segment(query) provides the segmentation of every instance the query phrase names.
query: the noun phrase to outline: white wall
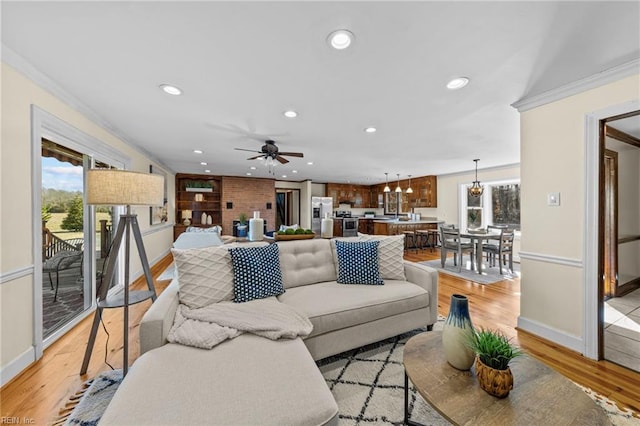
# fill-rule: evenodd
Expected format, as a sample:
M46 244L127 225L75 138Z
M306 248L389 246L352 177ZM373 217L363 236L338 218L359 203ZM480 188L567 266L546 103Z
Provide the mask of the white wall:
M31 182L31 105L35 105L89 135L107 144L131 159L131 170L148 172L150 164L158 168L162 168L142 154L54 96L3 62L1 88L2 115L0 167L0 307L0 363L3 384L33 360L34 334L34 271L41 265L34 265L32 192L31 187L39 188L41 184ZM170 225L151 228L149 224L149 207L140 207L133 210L138 214L148 257L151 262L160 258L169 251L172 241L172 229ZM131 270L133 278L141 275L141 267L134 248L132 255ZM174 200L174 175L168 174L168 198ZM170 221L173 221L174 205L169 204Z
M635 75L521 113L521 175L522 191L521 310L518 326L575 350L583 351L585 295L583 265L585 205L585 116L589 113L637 99L640 92L639 75ZM547 206L547 195L551 192L561 192L560 207Z

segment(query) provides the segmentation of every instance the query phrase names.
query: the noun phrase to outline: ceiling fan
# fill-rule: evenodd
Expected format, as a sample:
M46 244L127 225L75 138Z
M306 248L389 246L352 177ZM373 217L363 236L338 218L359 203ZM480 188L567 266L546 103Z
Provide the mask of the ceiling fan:
M290 161L283 157L286 156L303 158L303 153L295 152L280 152L277 146L273 140L268 139L264 141L264 145L262 147L260 151L246 149L240 148L235 148L235 150L245 151L250 152L256 152L260 154L256 156L248 158L247 160L253 160L261 158L272 161L276 160L282 164L286 164Z

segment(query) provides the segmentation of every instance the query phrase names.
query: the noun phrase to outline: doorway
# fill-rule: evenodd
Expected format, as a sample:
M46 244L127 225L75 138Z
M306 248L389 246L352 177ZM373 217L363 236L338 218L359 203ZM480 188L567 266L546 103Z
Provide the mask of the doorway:
M640 110L602 120L600 143L602 155L602 170L600 179L602 191L600 223L602 231L601 266L603 279L600 284L602 319L599 323L600 345L600 352L603 358L633 370L640 371Z
M298 226L300 223L300 189L286 189L276 188L276 230L280 229L281 226L289 226L297 224Z
M84 178L87 168L110 168L108 164L94 160L87 155L43 137L41 141L41 177L42 261L42 316L43 338L48 338L71 322L83 312L91 308L93 299L93 283L91 277L100 270L111 241L114 210L113 206L97 206L91 210L84 202Z

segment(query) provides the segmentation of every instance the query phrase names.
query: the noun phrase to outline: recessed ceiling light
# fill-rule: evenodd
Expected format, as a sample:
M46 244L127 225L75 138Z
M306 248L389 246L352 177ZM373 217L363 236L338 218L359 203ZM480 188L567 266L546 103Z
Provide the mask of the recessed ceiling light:
M203 165L207 165L209 163L205 162L202 162L199 164Z
M182 90L175 86L167 84L162 84L158 87L166 93L172 95L176 96L182 94Z
M252 170L256 170L256 167L255 166L251 166L250 169Z
M205 173L209 173L212 171L208 169L205 169L204 171Z
M297 173L297 170L292 170L292 173Z
M249 172L246 173L247 176L251 176L253 174Z
M284 116L288 118L296 118L298 114L297 113L297 112L292 110L288 110L283 113Z
M469 82L469 78L465 77L457 77L459 78L455 78L448 82L446 87L451 90L454 90L462 88L466 86Z
M350 46L354 38L354 34L347 30L341 29L342 30L337 30L329 34L328 39L329 44L334 48L338 50L343 50Z
M196 154L201 154L204 152L201 150L197 149L192 151Z
M363 130L367 133L374 133L378 130L374 127L368 127Z
M287 175L282 175L282 178L287 178Z
M313 162L309 161L311 162L307 162L307 165L313 165Z

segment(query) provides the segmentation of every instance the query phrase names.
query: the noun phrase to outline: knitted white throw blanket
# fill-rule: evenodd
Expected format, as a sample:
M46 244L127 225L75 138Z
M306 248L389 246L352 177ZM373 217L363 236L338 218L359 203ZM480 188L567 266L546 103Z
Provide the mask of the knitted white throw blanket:
M191 309L181 303L178 307L172 327L167 338L169 342L206 349L210 349L225 340L233 338L247 332L274 340L281 339L293 339L297 337L307 337L314 328L308 318L289 306L282 303L273 298L255 300L243 303L221 302L197 309Z

